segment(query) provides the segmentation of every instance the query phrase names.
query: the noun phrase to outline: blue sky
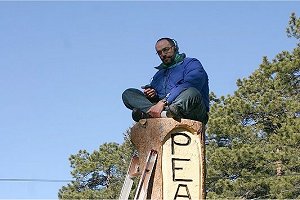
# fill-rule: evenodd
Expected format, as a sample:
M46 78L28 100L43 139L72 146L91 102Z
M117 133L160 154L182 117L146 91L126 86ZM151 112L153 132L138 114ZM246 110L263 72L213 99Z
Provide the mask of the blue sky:
M0 2L0 161L0 198L57 199L57 190L68 183L54 182L26 182L6 181L2 179L34 179L67 180L71 179L68 157L83 148L91 152L105 142L123 142L123 134L133 123L131 112L124 107L121 98L122 92L129 87L139 87L149 82L155 71L154 67L161 63L154 50L155 41L162 37L171 37L177 40L180 50L190 57L196 57L201 61L209 76L210 89L218 96L232 94L236 89L235 81L239 78L248 77L260 64L264 55L271 60L275 55L284 50L291 51L296 45L296 40L287 37L285 31L291 12L300 15L300 2L267 2L212 1L170 2L100 1L81 2L59 1L49 1L23 2Z

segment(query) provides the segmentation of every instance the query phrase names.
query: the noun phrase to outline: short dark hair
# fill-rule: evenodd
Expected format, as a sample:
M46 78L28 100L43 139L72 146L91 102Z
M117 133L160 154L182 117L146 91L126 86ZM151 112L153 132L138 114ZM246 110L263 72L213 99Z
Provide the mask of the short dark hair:
M163 40L167 40L173 47L173 45L176 46L176 45L173 39L165 37L163 38L158 39L156 43L157 43Z

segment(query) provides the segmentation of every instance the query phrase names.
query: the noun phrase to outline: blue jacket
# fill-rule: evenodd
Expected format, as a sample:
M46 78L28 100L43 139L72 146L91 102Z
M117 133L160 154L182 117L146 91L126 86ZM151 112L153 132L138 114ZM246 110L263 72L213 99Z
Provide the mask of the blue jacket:
M190 87L193 87L199 90L201 94L205 104L207 112L209 111L209 93L208 78L207 74L199 60L192 58L184 58L183 62L180 62L173 67L169 68L163 68L157 67L158 71L154 76L151 82L151 86L155 89L160 100L166 97L168 103L172 103L179 94L183 91Z

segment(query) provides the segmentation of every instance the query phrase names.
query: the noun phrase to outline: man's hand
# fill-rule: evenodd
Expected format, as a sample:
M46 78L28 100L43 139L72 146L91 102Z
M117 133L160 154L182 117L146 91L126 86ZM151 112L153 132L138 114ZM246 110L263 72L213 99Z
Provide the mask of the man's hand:
M161 116L161 112L163 111L165 104L163 101L159 101L159 102L150 108L147 112L151 117L156 118L160 118Z
M151 88L146 88L144 91L145 96L149 99L152 99L156 97L156 93L155 89Z

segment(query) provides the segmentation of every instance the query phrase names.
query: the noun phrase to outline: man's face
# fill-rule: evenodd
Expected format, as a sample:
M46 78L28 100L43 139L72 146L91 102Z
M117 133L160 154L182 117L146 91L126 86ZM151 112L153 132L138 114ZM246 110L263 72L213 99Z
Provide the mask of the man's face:
M167 40L162 40L158 42L157 42L155 46L156 51L163 63L167 65L172 63L175 57L175 47L170 44Z

